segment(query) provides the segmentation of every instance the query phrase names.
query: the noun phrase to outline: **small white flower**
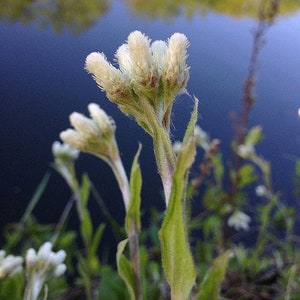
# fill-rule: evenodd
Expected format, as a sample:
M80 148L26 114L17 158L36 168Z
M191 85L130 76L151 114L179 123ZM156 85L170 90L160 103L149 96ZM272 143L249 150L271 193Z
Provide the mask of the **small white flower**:
M243 158L248 159L252 157L255 153L255 149L252 144L242 144L238 146L238 152L237 150L238 155L242 157Z
M194 131L195 138L196 144L197 145L201 147L206 151L210 148L209 147L210 141L208 136L206 132L198 125L196 125Z
M103 90L107 91L108 90L113 90L117 87L121 88L124 84L124 79L120 71L110 64L107 60L106 56L102 53L97 52L93 52L87 56L86 60L85 67L88 72L92 74L99 87Z
M96 122L102 133L102 134L106 136L114 133L116 128L115 124L112 118L108 116L104 110L100 108L97 104L93 103L91 103L88 105L88 109L93 120L96 121Z
M255 192L258 197L262 197L267 196L268 192L267 188L263 185L259 185L255 188Z
M176 155L178 155L180 152L182 148L182 143L179 141L175 141L173 145L173 150Z
M246 214L238 210L237 210L229 217L228 222L228 226L235 228L235 230L249 230L249 224L251 220L251 218Z
M65 131L61 132L60 137L64 142L81 151L90 153L99 156L104 159L106 158L110 159L114 157L118 152L114 134L116 127L114 122L97 104L92 103L88 107L91 117L90 119L79 113L73 112L70 116L70 123L76 129L68 129Z
M5 257L6 253L4 250L0 250L0 280L5 278L10 277L22 271L23 258L19 256L10 255L6 256Z
M79 155L79 151L68 144L66 143L60 143L59 141L55 141L52 145L52 150L53 156L63 162L69 162L77 159Z
M37 299L42 288L45 282L52 277L58 277L62 275L66 270L66 265L62 262L65 260L66 254L64 250L61 250L56 253L52 251L52 243L46 241L39 249L37 252L31 248L27 250L25 259L26 263L26 275L28 280L25 293L29 298L33 300Z

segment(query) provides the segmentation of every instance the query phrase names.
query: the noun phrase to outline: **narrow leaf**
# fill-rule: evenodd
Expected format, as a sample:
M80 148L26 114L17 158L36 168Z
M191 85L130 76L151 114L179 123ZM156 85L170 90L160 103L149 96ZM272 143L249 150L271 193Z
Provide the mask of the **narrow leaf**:
M195 102L193 111L186 130L185 133L183 141L183 145L188 141L189 137L194 136L195 125L197 121L198 113L198 101L199 101L194 95L194 100Z
M159 234L161 242L162 257L162 261L166 277L171 288L172 299L179 299L183 300L188 298L196 277L194 264L191 252L188 243L186 226L185 221L185 209L184 204L186 188L186 183L188 172L194 160L195 152L195 141L193 137L190 137L183 146L177 160L176 168L174 173L170 200L162 226Z
M101 239L105 228L105 224L103 223L101 223L97 228L94 234L93 239L91 246L91 247L90 251L91 255L96 255L98 250Z
M141 146L140 144L137 152L134 158L131 170L130 181L130 201L128 209L125 220L125 227L128 235L130 232L132 227L135 227L139 232L141 227L140 222L140 210L141 196L140 198L142 183L142 179L140 167L138 161L139 156L141 151Z
M218 300L219 298L219 293L222 282L224 278L228 263L230 256L231 258L232 252L228 250L213 261L212 265L209 270L208 270L202 283L200 291L197 297L197 300Z
M117 257L117 264L118 272L120 276L124 281L127 287L130 297L131 300L135 300L134 285L134 275L131 263L129 262L123 254L125 248L128 241L128 239L125 239L118 244Z
M83 208L86 208L87 206L88 199L90 194L90 182L89 178L87 174L85 174L82 176L82 180L80 192L80 197L81 203Z
M262 138L262 127L260 126L255 126L250 129L245 139L245 144L249 144L256 145Z

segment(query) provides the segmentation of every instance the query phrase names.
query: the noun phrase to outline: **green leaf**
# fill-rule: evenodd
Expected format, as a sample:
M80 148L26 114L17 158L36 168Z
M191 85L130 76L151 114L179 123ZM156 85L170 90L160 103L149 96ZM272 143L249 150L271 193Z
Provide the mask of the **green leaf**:
M262 127L260 126L255 126L250 129L245 139L245 144L257 145L256 144L261 140L263 136L262 135Z
M83 173L81 186L80 193L80 197L81 203L83 208L86 208L87 206L88 199L90 194L90 181L88 175L85 173L84 175Z
M223 181L224 172L224 168L223 164L222 155L220 154L218 154L212 157L212 161L214 166L214 169L213 170L215 179L218 185L221 186Z
M86 247L89 247L92 240L93 231L93 227L90 215L88 211L86 210L84 210L83 215L83 217L80 223L81 236L84 241Z
M178 299L182 300L187 299L194 284L196 275L195 268L191 252L189 247L188 242L185 218L185 200L186 184L188 172L194 160L195 152L195 139L191 136L183 146L177 160L177 163L173 177L172 187L169 204L166 213L159 235L161 242L162 260L164 271L171 289L172 300Z
M134 285L135 279L134 281L134 276L133 269L131 264L123 254L125 248L128 241L128 239L125 239L118 244L117 255L117 264L118 272L120 276L124 281L127 287L130 297L131 300L135 300Z
M228 250L213 261L212 265L209 270L208 270L202 283L200 291L197 297L197 300L218 300L219 298L219 293L221 285L225 275L229 259L232 254L233 253L229 250Z
M128 210L126 214L125 223L125 227L128 235L129 234L130 234L131 228L135 227L139 232L141 227L140 222L140 210L141 196L140 198L142 183L142 179L140 167L138 161L139 156L141 151L141 144L140 144L137 152L134 158L131 170L130 181L130 200Z
M15 275L9 278L4 279L0 280L0 300L5 300L9 299L20 300L22 299L24 284L24 276L23 272Z
M193 112L192 113L186 130L185 133L183 141L183 145L187 143L188 139L192 136L194 136L195 125L197 121L198 113L198 100L194 95L194 102L195 100Z
M254 168L253 166L249 164L244 164L240 169L240 176L239 187L242 188L253 182L257 179L257 176L255 176Z
M101 268L101 279L99 285L98 292L99 298L97 299L106 300L128 300L129 296L127 292L126 287L123 281L118 275L112 267L108 265L103 265Z
M98 250L101 239L105 228L105 224L103 223L101 223L97 228L94 234L93 239L91 246L90 253L92 255L96 255Z

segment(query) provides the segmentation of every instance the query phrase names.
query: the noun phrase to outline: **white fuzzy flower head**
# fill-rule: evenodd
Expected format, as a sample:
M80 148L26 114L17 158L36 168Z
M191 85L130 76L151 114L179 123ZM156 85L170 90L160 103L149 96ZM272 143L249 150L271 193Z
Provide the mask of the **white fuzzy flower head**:
M46 242L41 246L37 252L31 248L27 250L25 259L26 265L26 274L28 281L26 288L26 293L31 295L29 299L37 299L40 292L45 282L49 279L53 277L58 277L64 274L67 266L63 263L66 257L66 254L64 250L61 250L56 253L52 251L52 245L50 242Z
M139 31L135 31L130 33L125 44L121 45L117 50L115 54L115 58L120 68L117 69L109 63L103 53L94 52L87 56L85 67L90 72L100 88L105 91L109 100L119 105L119 108L125 113L134 116L139 124L147 131L150 132L151 124L145 124L146 119L145 115L154 111L157 115L158 120L168 129L170 125L169 120L173 101L177 95L185 91L186 84L189 77L189 68L186 63L187 55L187 49L189 43L185 35L180 33L173 34L167 42L161 41L154 41L151 45L151 40L144 34Z
M118 91L124 90L125 84L124 78L119 70L115 68L112 64L108 62L106 56L102 53L97 52L93 52L87 56L86 60L85 65L86 70L93 75L93 77L97 83L100 88L101 89L108 92L110 94L114 94Z
M251 220L251 218L246 214L238 210L236 210L230 217L228 220L228 226L232 227L236 230L249 230L249 224Z
M138 83L145 84L147 85L151 80L151 76L153 72L153 59L150 46L150 39L145 35L139 31L135 31L130 33L127 40L129 53L133 68L132 69L132 79Z
M55 141L52 145L52 151L54 158L63 163L65 162L68 163L78 159L79 155L79 151L68 144L64 143L60 143L59 141Z
M10 277L16 274L21 272L23 268L22 266L23 262L23 258L19 256L10 255L6 256L6 252L4 250L0 250L0 280Z
M68 129L65 131L61 132L60 137L64 142L81 151L86 152L105 158L113 158L118 152L115 139L115 124L112 118L110 118L97 104L91 103L88 107L91 117L90 119L79 113L73 112L70 116L70 122L74 129Z
M188 39L184 34L178 33L174 33L170 38L168 42L168 48L166 54L166 65L165 72L164 76L167 83L174 87L176 93L184 91L189 75L188 68L186 64L187 54L187 49L189 45Z
M237 150L238 155L242 157L243 158L247 159L251 159L255 153L255 149L252 144L242 144L238 146L238 152Z
M264 197L268 195L268 191L266 187L266 186L263 185L259 185L255 188L255 192L258 197Z

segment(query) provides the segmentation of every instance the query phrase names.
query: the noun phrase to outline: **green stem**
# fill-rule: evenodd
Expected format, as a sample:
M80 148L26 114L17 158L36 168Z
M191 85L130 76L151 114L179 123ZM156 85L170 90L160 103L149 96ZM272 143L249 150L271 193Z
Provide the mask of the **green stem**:
M108 161L108 163L111 167L119 186L121 192L125 207L126 212L127 211L129 206L130 196L129 184L127 176L122 162L119 156L119 154L114 160Z
M172 179L175 166L175 156L173 150L172 145L169 134L168 124L163 124L167 120L159 120L159 117L153 109L149 103L148 99L140 98L141 105L146 113L143 114L143 118L147 118L144 121L150 129L150 134L153 139L153 144L155 157L159 175L160 175L162 182L165 196L166 206L168 206L171 191L172 183Z
M172 179L175 166L175 158L170 138L168 134L163 127L156 123L157 124L153 124L154 131L153 138L154 151L159 174L162 180L164 190L166 205L167 207L168 205L171 192L172 183Z
M133 269L135 280L135 296L136 300L142 300L141 287L140 261L139 252L138 230L136 226L132 226L128 234L129 245L130 251L130 255ZM122 162L119 156L109 163L117 180L120 189L122 194L123 199L125 206L126 212L128 211L130 199L130 193L129 182Z

